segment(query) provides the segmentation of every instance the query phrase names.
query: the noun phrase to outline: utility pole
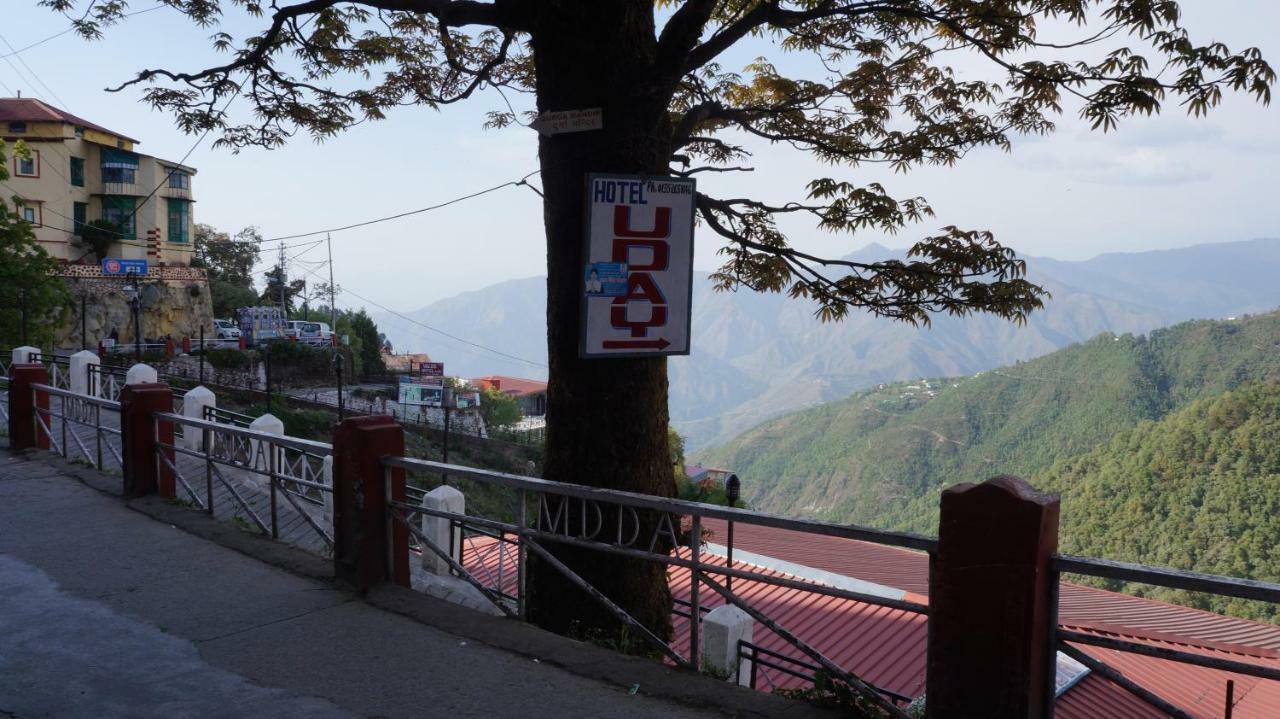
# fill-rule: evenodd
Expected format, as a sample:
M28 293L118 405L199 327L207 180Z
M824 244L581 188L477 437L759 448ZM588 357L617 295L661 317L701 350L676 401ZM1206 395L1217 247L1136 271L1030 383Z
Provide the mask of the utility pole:
M331 233L327 233L326 239L328 255L329 282L331 318L330 329L336 333L336 314L335 293L332 252L331 239Z
M280 296L280 306L287 325L288 318L288 312L286 303L285 274L285 265L284 244L282 240L279 249L279 272L278 277L280 288L279 292Z

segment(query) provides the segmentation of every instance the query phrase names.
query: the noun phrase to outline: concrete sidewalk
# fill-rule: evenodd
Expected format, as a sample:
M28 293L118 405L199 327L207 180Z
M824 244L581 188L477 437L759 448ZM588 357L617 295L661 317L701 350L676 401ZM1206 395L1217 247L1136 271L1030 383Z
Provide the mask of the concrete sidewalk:
M165 717L244 716L289 717L725 717L725 711L693 708L601 681L451 634L381 609L324 582L291 574L132 510L123 500L87 486L54 460L19 458L0 448L0 717ZM810 707L760 695L762 711L732 711L738 716L769 716L785 705L806 716ZM711 682L708 678L690 676L680 681Z

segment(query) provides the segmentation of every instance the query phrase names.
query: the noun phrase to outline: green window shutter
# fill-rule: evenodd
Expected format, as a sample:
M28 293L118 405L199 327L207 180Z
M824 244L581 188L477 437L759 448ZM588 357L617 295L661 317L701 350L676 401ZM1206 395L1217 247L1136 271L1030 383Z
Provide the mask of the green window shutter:
M122 239L136 239L136 198L131 196L121 196L105 195L102 201L102 218L115 224L121 228Z
M73 222L74 226L73 230L77 235L81 232L83 227L87 224L87 219L88 203L76 202L73 205Z
M70 157L70 181L73 186L81 187L85 187L85 162L84 158Z
M173 242L188 242L188 228L190 216L190 203L184 199L167 198L168 218L168 241Z

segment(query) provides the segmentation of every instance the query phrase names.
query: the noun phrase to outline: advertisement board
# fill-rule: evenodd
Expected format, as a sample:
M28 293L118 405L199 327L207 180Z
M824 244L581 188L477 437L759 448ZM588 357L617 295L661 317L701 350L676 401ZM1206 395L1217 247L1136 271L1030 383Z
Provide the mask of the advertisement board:
M104 275L109 276L121 276L133 274L144 276L148 273L148 262L145 260L137 260L114 258L109 257L101 259L101 270Z
M582 271L582 318L580 330L580 356L587 358L689 354L695 184L693 179L624 175L590 174L587 179L587 209L585 261Z
M443 405L443 387L429 385L408 381L408 377L402 377L399 387L398 402L404 406L429 406L438 407Z

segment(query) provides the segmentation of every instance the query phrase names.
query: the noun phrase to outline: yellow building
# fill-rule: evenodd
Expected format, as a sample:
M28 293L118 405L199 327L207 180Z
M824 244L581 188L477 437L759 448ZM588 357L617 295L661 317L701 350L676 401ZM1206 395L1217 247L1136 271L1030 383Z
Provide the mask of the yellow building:
M18 213L33 226L37 240L53 257L72 263L99 261L81 240L82 226L99 219L109 220L119 228L119 238L107 254L113 258L144 259L157 266L189 266L193 251L192 184L193 168L135 152L138 141L62 111L36 98L0 98L0 135L9 146L10 179L2 189L5 196L18 195L25 203ZM17 158L12 151L15 142L22 139L31 151L31 158Z

